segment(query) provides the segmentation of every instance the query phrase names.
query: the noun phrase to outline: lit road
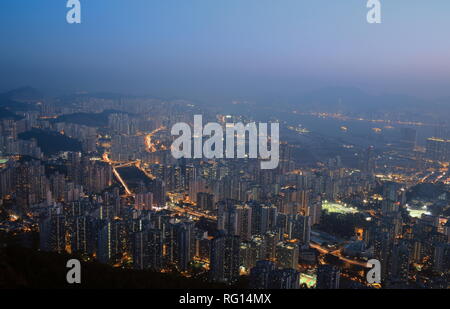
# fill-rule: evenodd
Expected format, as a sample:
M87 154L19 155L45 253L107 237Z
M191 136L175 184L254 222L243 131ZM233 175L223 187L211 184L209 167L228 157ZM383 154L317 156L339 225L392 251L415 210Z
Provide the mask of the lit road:
M150 173L141 165L141 161L139 160L128 162L118 162L114 161L109 158L108 153L105 152L102 157L103 161L108 163L112 166L113 172L116 177L125 189L127 195L132 195L131 191L128 187L126 183L120 175L117 170L117 168L127 167L134 166L140 170L148 177L152 180L156 178ZM146 149L149 152L153 152L157 151L155 145L152 141L153 135L162 130L166 128L162 126L152 131L146 135L145 139Z
M148 177L151 179L155 179L155 177L144 168L142 166L140 160L133 161L129 162L118 162L114 161L109 158L108 153L105 152L102 157L103 161L111 165L113 172L115 176L125 189L127 195L131 195L133 194L123 179L118 172L117 169L118 168L134 166L140 170ZM146 150L151 153L157 151L156 147L152 140L153 135L160 131L166 128L162 126L151 132L145 136L145 140Z
M118 167L122 167L129 166L134 164L134 162L126 163L122 164L113 161L109 158L108 153L105 152L102 157L104 162L105 162L111 165L112 169L113 172L115 176L122 185L124 187L126 194L131 196L132 194L131 190L130 190L125 182L116 169ZM116 167L115 164L118 164Z
M131 191L128 187L126 183L120 175L117 170L117 168L120 168L134 166L140 170L148 177L152 180L156 178L150 173L142 167L141 162L140 160L133 161L127 162L119 162L113 161L109 158L108 153L105 152L102 157L103 161L111 165L114 174L119 181L123 186L124 187L127 194L128 195L132 195Z
M107 162L112 166L113 172L116 177L125 189L126 193L131 196L132 194L127 185L115 168L119 167L123 167L130 166L134 165L147 175L149 178L154 179L154 176L149 173L143 168L142 169L140 160L135 161L126 163L121 163L110 160L107 153L103 153L103 161ZM350 259L345 257L341 254L340 250L331 251L326 249L315 243L310 243L310 247L315 249L324 254L330 254L337 257L341 260L345 262L350 264L368 268L367 263L362 262ZM205 214L187 207L182 208L177 206L171 206L170 208L174 211L180 214L187 214L199 218L205 218L216 221L218 217ZM147 141L151 142L151 135L149 138L147 135Z
M342 256L340 250L331 251L326 249L315 243L310 243L310 247L315 249L324 254L330 254L334 256L347 263L360 266L362 267L369 268L366 263L355 260L349 259L345 257Z
M145 138L146 150L151 153L156 152L157 150L155 145L152 141L152 137L158 132L162 130L167 129L163 126L160 127L147 134Z
M422 183L426 182L428 178L429 178L435 173L433 172L430 173L422 178L419 182Z
M152 179L152 180L156 178L154 175L149 172L143 167L142 168L141 161L139 160L135 162L134 163L135 167L142 171L148 178Z
M119 181L121 183L125 190L127 194L128 195L132 195L132 194L131 190L130 190L125 182L118 172L114 166L112 166L112 169L114 174Z
M179 213L185 214L186 213L195 217L203 217L212 220L217 220L217 217L215 216L208 215L191 209L186 207L182 208L177 206L171 206L171 209Z

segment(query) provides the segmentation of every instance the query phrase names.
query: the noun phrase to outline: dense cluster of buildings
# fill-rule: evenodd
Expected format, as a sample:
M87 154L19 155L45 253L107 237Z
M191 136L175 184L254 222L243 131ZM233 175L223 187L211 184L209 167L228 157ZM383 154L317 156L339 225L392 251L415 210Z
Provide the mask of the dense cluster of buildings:
M250 287L293 289L302 287L302 274L313 271L317 288L338 288L343 286L370 287L365 280L365 261L373 257L381 262L382 287L447 287L450 267L450 224L443 212L413 217L408 213L408 189L419 182L388 181L386 175L377 175L377 163L384 159L372 146L359 151L353 165L346 164L338 154L313 166L301 166L292 143L281 143L279 168L261 171L258 160L246 159L227 160L175 159L170 155L170 125L189 119L196 110L184 102L166 103L141 100L83 99L69 105L61 103L41 104L41 110L23 113L20 120L0 120L0 206L6 219L0 225L2 230L24 233L39 232L39 249L44 251L67 252L114 266L165 272L179 272L186 276L203 275L210 281L234 284L243 276L248 278ZM354 236L344 239L343 235L329 235L320 230L324 214L331 215L324 207L325 200L343 204L348 201L358 209L356 216L364 222L355 224ZM80 142L82 149L47 154L36 139L22 140L18 135L34 128L55 132ZM449 140L434 137L427 140L425 159L437 164L450 161ZM397 151L412 152L416 147L416 132L411 129L402 131ZM80 124L80 114L98 115L110 111L99 124ZM214 115L210 118L222 121L244 120ZM448 210L448 196L440 198ZM77 112L77 122L69 117ZM354 243L344 251L343 244ZM340 226L332 226L330 230L339 230ZM64 121L57 120L64 114Z

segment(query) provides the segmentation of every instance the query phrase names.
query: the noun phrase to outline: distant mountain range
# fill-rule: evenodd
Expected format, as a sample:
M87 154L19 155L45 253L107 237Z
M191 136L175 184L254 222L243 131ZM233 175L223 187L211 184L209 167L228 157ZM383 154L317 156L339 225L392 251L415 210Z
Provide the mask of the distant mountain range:
M12 112L6 108L2 107L0 107L0 119L11 119L16 121L21 119L24 118Z
M316 112L339 113L351 116L367 116L391 119L419 120L426 119L440 122L450 118L450 98L441 98L437 100L429 101L401 94L389 94L375 95L369 94L357 88L343 87L327 87L304 93L290 98L283 103L277 102L277 106L282 106L302 112ZM44 98L43 94L34 88L28 86L19 88L0 94L0 119L17 117L14 112L36 109L36 103ZM69 104L77 99L88 97L104 98L113 100L133 96L114 93L77 93L59 97L57 101L64 104ZM273 109L275 99L255 103Z
M35 103L41 101L44 97L44 96L41 92L34 88L29 86L24 86L26 87L22 87L0 94L0 97L6 98L12 101L20 102L25 103Z
M11 119L18 120L22 118L14 113L16 112L33 110L37 110L36 103L42 100L44 95L34 88L30 87L22 87L4 93L0 93L0 119Z

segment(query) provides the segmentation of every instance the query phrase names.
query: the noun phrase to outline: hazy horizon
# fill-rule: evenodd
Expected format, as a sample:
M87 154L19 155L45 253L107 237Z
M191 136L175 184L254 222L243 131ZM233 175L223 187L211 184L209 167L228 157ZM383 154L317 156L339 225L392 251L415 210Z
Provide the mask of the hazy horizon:
M357 88L372 94L394 93L430 99L450 96L450 40L445 40L450 24L447 14L450 5L448 1L435 0L432 5L419 1L382 1L382 24L367 24L366 19L366 1L356 0L330 2L323 0L310 1L284 0L280 2L247 0L211 1L197 0L182 2L174 0L154 1L137 0L132 2L116 0L103 1L82 1L82 24L67 24L65 2L48 1L44 2L2 1L0 15L1 65L0 89L4 91L22 86L29 85L52 95L80 91L97 92L101 91L162 97L176 97L196 100L227 101L235 99L264 100L294 100L301 94L327 87L342 87Z

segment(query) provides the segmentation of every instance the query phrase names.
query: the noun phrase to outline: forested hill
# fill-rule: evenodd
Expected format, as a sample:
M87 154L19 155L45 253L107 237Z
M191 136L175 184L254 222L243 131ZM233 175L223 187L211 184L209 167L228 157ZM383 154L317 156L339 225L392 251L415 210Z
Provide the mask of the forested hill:
M69 255L36 251L36 250L17 247L9 247L5 248L0 248L0 288L41 288L110 288L114 289L118 288L161 289L201 289L222 288L226 287L219 284L212 284L203 280L186 278L176 274L163 273L115 268L95 262L82 263L81 284L70 285L66 281L66 276L68 269L65 265L69 259L74 258Z

